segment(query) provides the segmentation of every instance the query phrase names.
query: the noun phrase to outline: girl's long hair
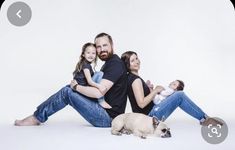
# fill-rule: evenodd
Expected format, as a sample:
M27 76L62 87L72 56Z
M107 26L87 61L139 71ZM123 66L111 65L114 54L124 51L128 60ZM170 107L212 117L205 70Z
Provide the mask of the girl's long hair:
M86 50L86 48L90 46L95 47L95 44L89 42L85 44L84 44L82 48L82 50L79 61L78 62L74 71L73 70L73 75L74 77L76 73L81 71L82 70L82 66L86 63L86 60L84 56L83 56ZM94 65L93 69L95 70L95 68L97 64L97 51L96 53L96 57L92 63L94 63Z

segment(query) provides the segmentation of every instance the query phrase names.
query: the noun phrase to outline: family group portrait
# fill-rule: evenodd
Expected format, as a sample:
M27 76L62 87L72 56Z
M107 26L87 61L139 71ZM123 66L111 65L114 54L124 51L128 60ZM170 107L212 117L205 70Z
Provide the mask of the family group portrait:
M235 83L235 72L234 68L235 60L235 11L233 3L228 0L107 0L49 0L32 1L28 0L17 1L13 0L6 0L1 4L0 13L0 39L1 43L0 66L1 70L0 87L0 130L1 148L9 150L32 150L51 149L62 150L93 149L97 150L110 149L115 150L133 149L137 150L148 149L189 149L193 150L204 149L230 149L235 146L234 142L235 128L234 106L235 104L233 91Z
M100 33L95 38L94 43L86 43L82 46L80 57L73 73L74 77L70 84L62 88L39 105L33 114L21 120L15 120L14 125L19 126L31 126L39 125L47 121L49 117L58 111L69 105L73 108L92 125L95 127L111 127L112 123L112 134L119 135L123 133L133 133L142 138L146 138L146 135L152 133L161 125L160 122L165 120L173 113L176 108L181 108L184 112L198 120L200 125L207 126L211 124L214 126L218 125L223 125L223 123L209 116L187 96L183 90L184 88L184 82L178 79L171 82L167 88L165 88L161 85L154 86L152 82L143 80L139 74L140 64L140 60L137 53L133 51L127 51L122 54L121 57L114 53L113 41L111 35L104 33ZM94 72L92 65L96 64L97 58L105 62L100 72ZM160 129L160 136L165 137L169 137L171 136L169 128L165 127ZM136 114L124 114L127 102L127 97L129 98L132 110Z

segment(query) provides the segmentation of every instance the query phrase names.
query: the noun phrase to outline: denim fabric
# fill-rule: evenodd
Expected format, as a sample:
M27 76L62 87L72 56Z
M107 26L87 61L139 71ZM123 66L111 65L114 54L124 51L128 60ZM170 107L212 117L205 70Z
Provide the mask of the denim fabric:
M92 80L97 83L101 83L100 82L103 76L103 72L102 71L98 71L97 73L96 71L92 77ZM103 96L99 98L98 101L100 104L103 100L104 102L104 97Z
M200 121L203 121L206 116L206 115L192 100L187 97L183 91L177 91L165 99L160 103L158 105L154 105L153 109L150 111L149 116L153 117L153 116L160 120L164 120L168 118L171 113L178 107L179 107L188 114L197 119Z
M108 114L105 109L104 109L95 101L93 101L77 92L75 92L68 86L64 87L56 93L47 99L47 100L37 107L37 109L34 113L34 115L41 123L45 122L48 118L50 116L58 111L68 105L72 106L75 110L79 113L91 124L96 127L109 127L111 126L111 122L112 120Z
M92 80L97 83L101 83L100 82L103 76L103 72L101 71L97 71L97 73L96 71L92 77Z

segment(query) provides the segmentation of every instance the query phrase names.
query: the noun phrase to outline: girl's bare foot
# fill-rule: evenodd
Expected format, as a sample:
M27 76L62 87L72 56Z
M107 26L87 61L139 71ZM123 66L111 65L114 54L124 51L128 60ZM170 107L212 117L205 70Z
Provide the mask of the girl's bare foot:
M15 120L15 121L14 125L17 126L35 126L40 125L40 122L32 115L30 116L29 116L21 120Z
M113 108L105 101L102 101L100 104L103 108L109 109Z

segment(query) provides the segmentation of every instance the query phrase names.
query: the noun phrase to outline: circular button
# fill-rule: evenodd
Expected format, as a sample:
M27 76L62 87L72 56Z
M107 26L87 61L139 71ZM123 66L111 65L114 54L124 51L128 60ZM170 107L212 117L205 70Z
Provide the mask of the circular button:
M222 119L215 117L214 118L214 119L218 120L223 123L222 125L218 124L210 124L206 126L202 126L201 129L201 133L204 140L211 144L218 144L223 142L226 138L228 134L228 127L226 123Z
M32 12L31 9L26 3L22 2L16 2L12 4L11 4L8 9L7 12L7 17L10 23L16 26L23 26L27 24L30 20L32 16Z
M2 5L4 1L4 0L1 2L0 3L0 11L2 6Z

